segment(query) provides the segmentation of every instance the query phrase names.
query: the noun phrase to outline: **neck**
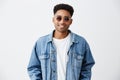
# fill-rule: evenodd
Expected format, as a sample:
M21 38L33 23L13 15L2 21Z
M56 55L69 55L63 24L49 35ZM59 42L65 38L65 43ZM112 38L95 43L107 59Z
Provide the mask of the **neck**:
M59 32L55 30L53 37L57 39L62 39L66 37L69 33L69 31L63 32Z

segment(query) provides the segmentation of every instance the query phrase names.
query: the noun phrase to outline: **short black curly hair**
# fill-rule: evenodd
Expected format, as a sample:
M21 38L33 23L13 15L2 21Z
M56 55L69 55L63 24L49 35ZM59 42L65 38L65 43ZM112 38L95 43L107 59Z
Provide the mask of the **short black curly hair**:
M54 14L59 10L61 9L66 10L70 13L71 17L73 15L74 11L74 10L72 6L68 4L61 3L56 5L55 5L53 10Z

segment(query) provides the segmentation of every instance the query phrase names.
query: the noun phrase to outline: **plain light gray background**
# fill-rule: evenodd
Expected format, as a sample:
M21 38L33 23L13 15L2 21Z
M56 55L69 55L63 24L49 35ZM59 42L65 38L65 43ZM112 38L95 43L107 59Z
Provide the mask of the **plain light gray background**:
M78 34L83 36L88 42L91 48L96 63L92 69L92 80L120 80L120 49L120 0L60 0L42 0L44 1L36 0L0 0L0 80L29 80L29 78L27 72L27 67L31 53L31 51L35 42L39 37L49 33L54 29L53 23L52 22L53 12L52 10L54 5L58 3L66 3L70 4L74 7L75 11L73 18L73 23L70 28L72 31Z

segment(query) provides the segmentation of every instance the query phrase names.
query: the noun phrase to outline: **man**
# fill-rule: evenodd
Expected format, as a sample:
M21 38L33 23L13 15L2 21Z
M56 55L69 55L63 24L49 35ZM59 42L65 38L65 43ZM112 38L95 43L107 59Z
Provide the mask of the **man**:
M37 40L32 52L32 53L28 67L28 72L31 79L32 80L91 80L91 69L94 64L95 63L93 58L88 44L86 40L82 37L76 34L69 30L69 28L72 22L72 16L74 12L74 11L73 7L67 4L58 4L56 5L55 5L53 10L54 14L53 21L55 28L52 33L45 36L41 37Z

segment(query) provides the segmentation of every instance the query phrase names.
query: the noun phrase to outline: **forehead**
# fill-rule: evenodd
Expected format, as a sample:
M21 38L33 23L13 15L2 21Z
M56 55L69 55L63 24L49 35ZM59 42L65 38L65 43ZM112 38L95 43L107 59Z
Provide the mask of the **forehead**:
M61 9L59 10L54 14L57 15L66 16L70 16L71 17L70 13L66 10Z

